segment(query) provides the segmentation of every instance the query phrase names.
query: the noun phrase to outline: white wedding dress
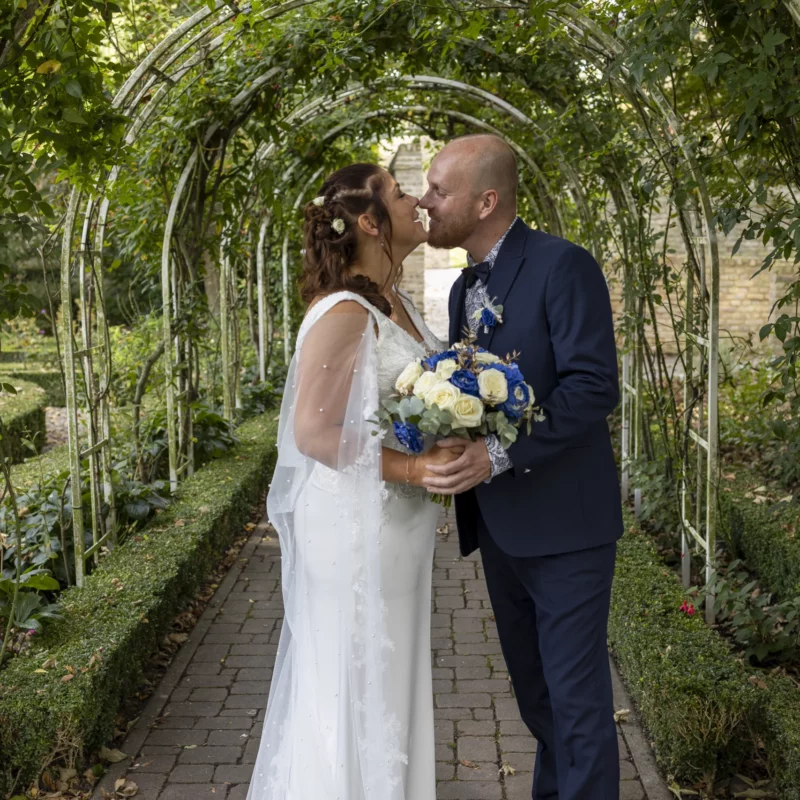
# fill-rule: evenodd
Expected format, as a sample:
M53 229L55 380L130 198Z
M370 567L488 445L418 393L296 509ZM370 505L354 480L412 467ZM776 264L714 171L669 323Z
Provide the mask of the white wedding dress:
M358 295L342 291L324 298L311 308L300 329L281 410L278 459L267 502L268 516L280 535L285 614L259 751L247 800L436 800L430 637L431 576L438 505L431 502L425 489L383 482L380 476L381 447L406 451L391 432L380 433L374 418L379 402L393 393L396 379L408 363L444 346L429 330L406 294L399 294L425 342L424 346ZM338 305L350 299L370 312L355 313L352 304Z

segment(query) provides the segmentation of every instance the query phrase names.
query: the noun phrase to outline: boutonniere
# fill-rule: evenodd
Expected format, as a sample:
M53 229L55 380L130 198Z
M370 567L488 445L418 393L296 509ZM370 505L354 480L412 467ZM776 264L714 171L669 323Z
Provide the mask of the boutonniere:
M488 334L490 328L493 328L502 323L503 306L488 300L488 298L484 301L484 305L473 313L473 319L477 320L483 327L484 333Z

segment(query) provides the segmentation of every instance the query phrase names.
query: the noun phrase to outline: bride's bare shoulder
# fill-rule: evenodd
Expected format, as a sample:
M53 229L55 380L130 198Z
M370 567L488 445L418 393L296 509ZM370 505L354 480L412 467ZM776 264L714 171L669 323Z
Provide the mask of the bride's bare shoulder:
M369 314L367 308L357 301L343 297L329 308L325 313L328 314L354 314L365 317ZM317 305L332 295L319 295L312 300L307 309L306 313L307 317Z

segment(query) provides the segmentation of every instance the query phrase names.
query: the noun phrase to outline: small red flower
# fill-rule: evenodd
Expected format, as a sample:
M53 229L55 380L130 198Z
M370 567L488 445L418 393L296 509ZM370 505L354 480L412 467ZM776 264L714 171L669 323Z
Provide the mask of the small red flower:
M686 613L688 612L687 602L684 600L680 608L680 611Z
M688 608L687 613L689 616L693 616L695 613L695 609L693 603L690 603Z

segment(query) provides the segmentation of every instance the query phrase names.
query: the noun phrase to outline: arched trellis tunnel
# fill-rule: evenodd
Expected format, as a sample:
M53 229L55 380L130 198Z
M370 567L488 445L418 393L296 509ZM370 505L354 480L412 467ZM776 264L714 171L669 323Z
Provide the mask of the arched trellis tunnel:
M680 488L683 554L699 547L709 579L714 567L719 469L717 412L720 260L716 219L704 172L681 118L656 81L646 79L628 59L627 46L601 10L554 2L535 15L524 4L470 0L431 6L424 12L428 25L396 25L402 3L371 15L369 2L336 13L320 0L293 0L278 4L227 4L216 11L204 7L166 36L132 72L113 102L129 118L125 143L134 153L156 139L165 120L185 119L189 109L205 104L209 111L191 122L192 136L171 141L167 211L157 233L162 239L160 272L170 487L194 470L191 402L203 392L198 346L186 314L210 269L219 271L219 331L225 416L235 416L242 374L240 252L254 254L257 287L255 345L258 376L267 379L275 331L282 330L284 360L289 358L296 305L292 290L299 240L298 209L324 173L385 137L420 132L440 141L461 132L492 131L506 139L518 155L522 174L521 213L538 227L577 240L594 252L624 296L619 324L622 378L621 462L623 491L629 493L631 463L650 449L644 416L648 401L665 417L662 433L679 456L669 475ZM116 534L110 460L109 381L113 368L103 299L104 245L114 223L114 206L128 177L122 164L110 171L102 196L88 197L73 189L64 228L62 255L63 334L78 582L87 559ZM648 341L656 316L648 293L659 279L648 221L657 198L643 189L642 164L648 160L674 211L687 251L686 264L676 265L682 395L675 392ZM70 275L76 263L79 271L82 342L74 346ZM78 437L79 362L89 423L86 443ZM89 457L91 509L82 509L80 459ZM332 28L343 58L333 66L325 43ZM83 551L84 516L91 513L94 546ZM689 558L684 558L684 580L689 581ZM553 86L554 71L567 80ZM104 501L113 513L100 513ZM786 4L797 15L796 0Z

